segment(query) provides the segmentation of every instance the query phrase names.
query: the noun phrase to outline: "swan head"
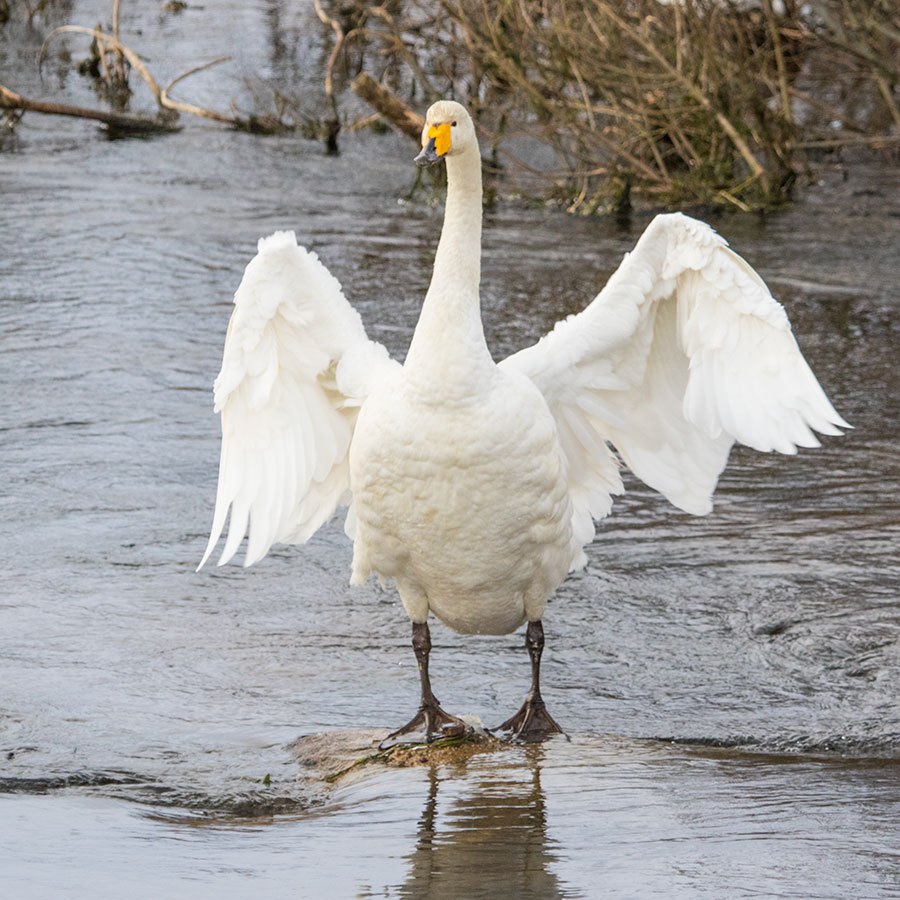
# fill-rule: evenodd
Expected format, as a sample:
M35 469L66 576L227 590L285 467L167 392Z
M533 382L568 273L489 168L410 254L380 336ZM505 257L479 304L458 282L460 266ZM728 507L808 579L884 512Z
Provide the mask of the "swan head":
M418 166L433 165L450 156L455 156L465 151L471 146L477 147L477 140L473 123L466 109L460 104L454 101L443 100L435 103L428 109L422 135L422 152L414 158Z

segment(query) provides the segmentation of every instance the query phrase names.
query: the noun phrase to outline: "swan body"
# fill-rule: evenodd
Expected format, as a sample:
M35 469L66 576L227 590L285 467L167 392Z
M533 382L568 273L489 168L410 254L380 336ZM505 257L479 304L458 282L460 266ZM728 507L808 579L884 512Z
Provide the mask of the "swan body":
M246 566L262 558L274 542L304 542L342 505L350 505L345 528L355 543L351 583L364 583L372 571L395 582L414 629L428 735L440 710L427 684L428 613L463 633L507 634L527 620L536 699L544 606L567 572L586 563L584 548L623 487L613 447L636 475L686 512L704 515L733 442L788 454L820 445L812 430L833 436L848 424L836 413L796 345L786 314L757 273L706 224L677 213L657 216L593 302L532 346L495 365L485 344L479 302L482 196L480 156L473 123L462 105L444 100L429 109L419 162L445 161L449 180L444 222L431 281L405 363L401 366L365 334L361 321L321 262L285 232L263 239L238 288L215 393L223 434L216 508L205 563L232 513L220 565L232 557L249 527Z
M537 388L524 377L495 369L462 401L451 406L422 395L415 380L402 371L369 397L358 419L349 459L355 518L353 583L364 583L371 571L395 579L403 604L412 622L425 622L430 611L451 628L464 633L504 634L516 629L527 619L541 619L546 600L568 572L572 554L571 505L568 495L565 463L552 416Z

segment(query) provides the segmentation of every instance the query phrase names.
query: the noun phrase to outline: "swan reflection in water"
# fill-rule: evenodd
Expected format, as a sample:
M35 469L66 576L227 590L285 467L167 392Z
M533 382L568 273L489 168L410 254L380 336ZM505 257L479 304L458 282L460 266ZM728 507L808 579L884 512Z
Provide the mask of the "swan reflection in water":
M436 765L428 769L428 795L418 823L415 848L407 858L410 868L405 883L388 890L383 896L429 900L558 900L581 896L562 886L552 871L556 858L547 834L545 799L540 780L543 751L539 746L526 748L527 757L522 768L485 765L480 777L461 779L458 773Z

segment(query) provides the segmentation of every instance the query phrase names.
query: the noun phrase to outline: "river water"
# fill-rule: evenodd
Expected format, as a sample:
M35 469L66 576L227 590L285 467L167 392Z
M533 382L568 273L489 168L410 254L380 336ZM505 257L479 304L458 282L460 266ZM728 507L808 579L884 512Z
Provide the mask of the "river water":
M4 896L23 898L389 897L430 898L900 898L900 617L897 561L900 416L897 262L900 249L900 176L894 167L857 164L826 173L793 209L763 217L718 217L713 223L765 277L788 310L804 353L853 432L792 458L735 450L708 518L687 517L632 479L588 551L589 566L562 585L545 616L544 696L572 740L475 757L465 764L381 771L330 789L301 778L289 745L302 734L400 725L418 702L407 620L394 593L347 586L351 549L337 519L302 547L279 547L256 567L195 570L212 517L219 437L211 396L232 295L259 235L292 227L341 281L372 335L402 359L429 276L442 216L423 193L404 203L414 179L409 141L392 136L346 135L337 159L299 137L259 139L195 119L165 138L110 141L91 123L29 115L0 148L0 433L2 585L0 596L0 859ZM488 341L498 359L530 342L593 295L649 220L639 215L629 227L501 202L486 218L483 305ZM222 1L181 14L123 10L123 35L144 50L161 81L217 55L235 56L225 70L185 82L184 96L209 105L248 102L244 73L310 79L321 60L320 31L303 5ZM496 724L519 707L530 677L521 636L464 638L435 625L431 678L445 708ZM50 25L109 18L105 3L75 2L35 26L0 29L0 82L26 95L95 103L77 75L63 76L54 55L40 83L33 58Z

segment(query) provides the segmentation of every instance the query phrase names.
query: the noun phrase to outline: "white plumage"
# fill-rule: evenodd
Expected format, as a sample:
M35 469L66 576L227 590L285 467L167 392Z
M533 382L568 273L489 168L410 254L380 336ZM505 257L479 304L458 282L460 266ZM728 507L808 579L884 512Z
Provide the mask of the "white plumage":
M445 222L431 283L406 363L401 368L366 332L332 275L287 232L263 240L239 287L214 397L222 414L223 440L216 510L205 562L222 531L230 505L232 521L220 564L229 561L249 527L246 565L260 560L274 542L303 542L342 504L353 503L346 528L354 541L353 582L363 582L372 570L395 580L412 622L424 622L429 611L462 632L503 633L540 618L547 598L570 570L586 562L583 548L623 487L614 448L637 476L688 513L705 514L734 440L762 451L790 452L819 445L813 431L833 435L848 424L836 413L797 347L786 315L759 277L709 226L680 214L658 215L593 302L532 346L495 365L484 342L478 299L481 220L481 162L471 120L459 104L442 102L431 108L425 137L441 123L450 134Z
M332 515L340 502L347 503L349 487L348 453L358 410L382 370L395 368L385 349L367 339L360 317L345 300L339 284L314 255L298 246L293 232L279 232L259 241L258 255L248 265L235 297L235 307L228 329L222 367L215 383L215 410L222 413L222 443L218 489L212 533L201 566L206 562L223 530L229 507L231 514L228 537L218 565L232 558L249 526L250 536L244 565L250 565L264 557L274 542L303 543Z

